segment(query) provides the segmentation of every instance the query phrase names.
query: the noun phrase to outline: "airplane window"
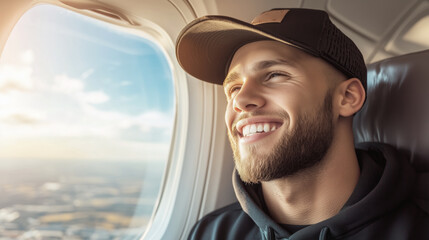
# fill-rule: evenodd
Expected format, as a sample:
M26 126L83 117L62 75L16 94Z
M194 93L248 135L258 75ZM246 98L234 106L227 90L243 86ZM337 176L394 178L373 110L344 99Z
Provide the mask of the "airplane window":
M10 35L0 60L0 239L133 239L143 233L156 204L169 152L175 114L175 93L170 66L162 49L155 43L143 37L128 33L119 27L54 6L38 5L26 12L18 22Z

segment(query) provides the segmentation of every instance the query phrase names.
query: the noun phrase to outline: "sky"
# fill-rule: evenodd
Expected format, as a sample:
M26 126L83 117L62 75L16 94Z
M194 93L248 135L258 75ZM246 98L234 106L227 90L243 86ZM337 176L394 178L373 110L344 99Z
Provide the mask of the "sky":
M175 113L175 94L171 71L165 56L159 47L147 39L127 33L104 23L55 6L40 5L31 9L19 20L11 34L0 57L0 159L30 158L48 159L141 160L165 160L168 153Z

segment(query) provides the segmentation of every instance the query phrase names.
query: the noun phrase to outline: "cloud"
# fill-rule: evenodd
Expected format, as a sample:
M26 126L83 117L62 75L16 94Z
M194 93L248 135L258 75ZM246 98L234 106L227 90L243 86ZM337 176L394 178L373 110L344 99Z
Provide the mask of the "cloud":
M6 93L12 91L27 91L32 90L34 86L34 82L31 76L33 71L32 67L7 64L2 64L4 65L0 65L0 93Z
M84 84L80 79L71 78L65 75L59 75L54 78L54 82L52 87L52 91L60 93L70 94L83 91L85 85Z
M172 114L158 111L144 112L138 115L129 114L113 109L99 106L108 103L112 98L102 90L88 90L85 81L94 71L91 67L78 78L71 77L65 74L54 76L50 78L36 79L32 74L35 60L32 51L26 51L21 56L22 63L20 65L4 64L0 66L0 144L3 149L0 153L0 157L28 157L55 158L59 157L129 159L135 158L160 159L167 157L173 119ZM126 86L133 83L123 80L120 85Z
M143 131L147 128L167 128L171 125L173 116L170 115L159 111L149 111L142 114L137 117L137 121L143 123L142 128Z
M35 117L25 114L16 113L8 116L3 120L3 122L11 124L26 125L32 125L41 123L41 120Z
M125 140L153 143L164 142L169 142L171 135L170 128L158 127L148 127L143 130L140 126L136 125L134 125L130 127L121 131L121 138Z
M129 126L125 128L121 131L121 137L128 140L147 142L170 142L173 119L175 117L170 114L162 112L156 111L150 111L133 118L132 121L128 122Z
M32 64L34 61L35 60L34 51L29 49L22 53L20 57L21 61L25 64Z
M92 130L99 129L99 133L107 136L114 137L128 141L161 142L161 141L168 142L171 134L173 118L172 114L156 111L146 112L139 115L133 115L112 111L103 111L91 105L86 105L84 111L85 111L84 115L88 117L86 123L92 125Z
M0 93L6 93L12 91L28 91L29 89L27 86L19 84L19 83L12 81L8 81L1 84L0 85Z
M102 91L94 91L92 92L85 92L79 95L82 100L83 101L90 104L99 104L107 102L110 98L107 94Z
M107 160L122 161L126 160L145 161L162 161L167 159L169 151L169 143L157 143L135 142L124 141L116 139L99 138L93 137L82 138L58 137L50 138L32 138L9 140L0 139L0 145L3 149L0 153L0 158L10 158L45 159L51 159L55 160L68 159L74 160L78 159L101 160L105 161Z
M34 87L34 82L32 77L33 69L32 65L35 59L34 52L30 49L23 52L18 56L21 62L20 64L2 63L0 66L0 93L6 93L12 91L31 91Z
M100 90L96 91L85 91L85 84L83 80L75 78L71 78L66 75L59 75L54 78L53 86L45 86L52 92L59 94L64 94L74 97L73 101L79 102L85 104L99 104L104 103L110 100L110 97L105 92Z
M173 118L172 114L158 111L145 112L138 115L134 115L112 110L100 109L97 105L107 103L111 97L101 90L95 91L85 91L85 84L81 79L71 78L66 75L55 76L51 81L38 82L38 90L31 93L17 93L0 96L0 130L3 136L40 137L74 137L84 138L97 136L107 138L128 141L147 142L169 142ZM37 127L26 128L30 125L38 124ZM4 104L8 102L14 104Z
M85 80L86 79L94 73L94 70L95 69L91 68L82 73L81 78Z

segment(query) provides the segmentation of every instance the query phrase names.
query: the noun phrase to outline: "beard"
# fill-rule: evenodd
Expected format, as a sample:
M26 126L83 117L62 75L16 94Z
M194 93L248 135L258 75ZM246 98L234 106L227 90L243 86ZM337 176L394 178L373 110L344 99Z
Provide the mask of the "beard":
M234 124L233 131L228 132L229 139L233 150L235 166L242 181L248 183L257 183L263 181L269 181L294 175L303 170L311 168L319 164L322 160L331 145L333 138L332 105L332 93L329 91L325 97L323 104L315 114L311 115L303 115L298 117L296 126L291 132L285 132L281 138L270 153L259 153L257 144L246 147L248 152L245 159L242 157L238 143L238 133ZM283 112L277 114L284 119L284 123L289 121L289 115Z

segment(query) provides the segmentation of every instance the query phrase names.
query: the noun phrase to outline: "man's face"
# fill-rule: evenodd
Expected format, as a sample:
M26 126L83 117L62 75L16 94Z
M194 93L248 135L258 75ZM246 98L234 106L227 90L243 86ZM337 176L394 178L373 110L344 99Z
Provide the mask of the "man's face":
M248 44L240 48L234 55L226 78L224 82L224 89L227 96L228 102L225 118L228 129L228 133L234 153L235 165L242 180L246 182L255 183L262 181L268 181L292 175L304 169L308 169L320 162L329 148L333 138L332 105L332 89L325 70L330 66L322 60L311 56L285 44L272 41L260 41Z

